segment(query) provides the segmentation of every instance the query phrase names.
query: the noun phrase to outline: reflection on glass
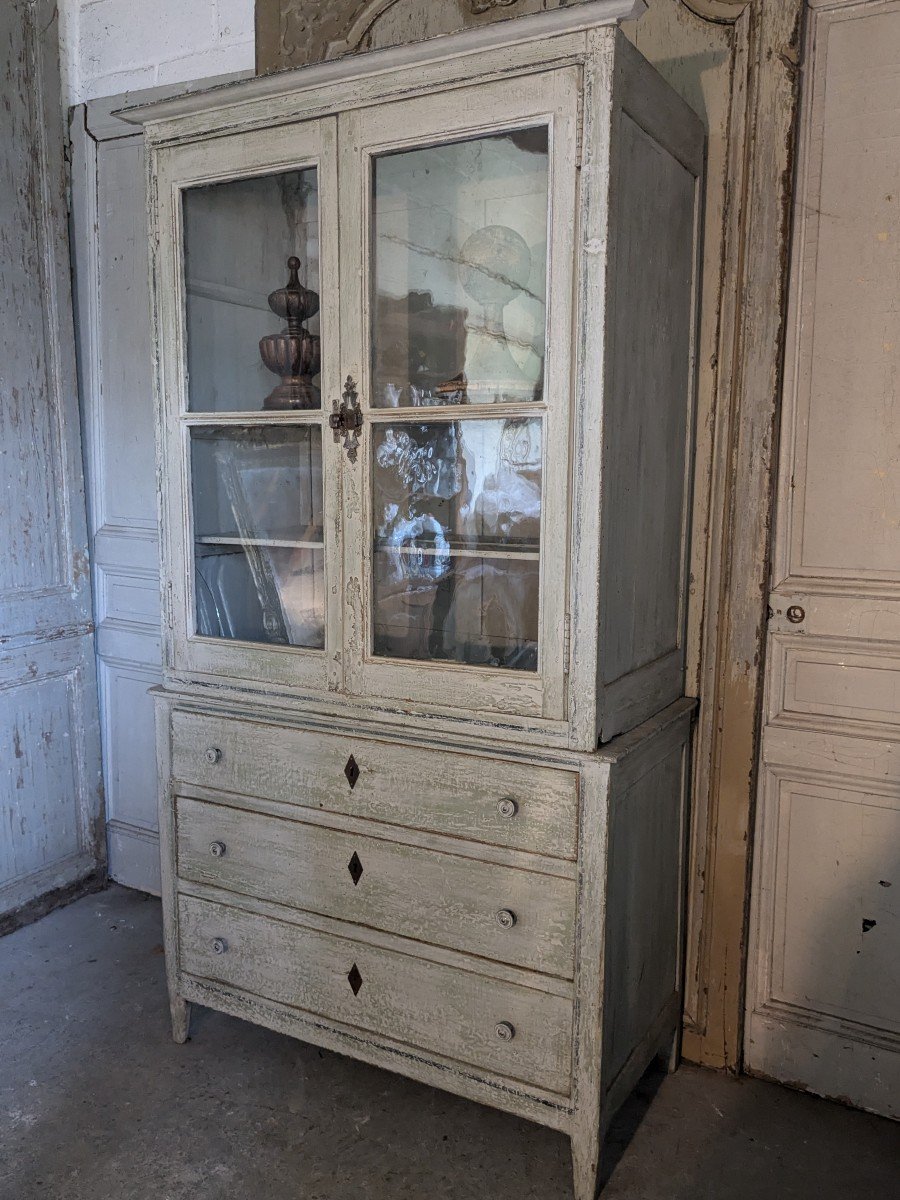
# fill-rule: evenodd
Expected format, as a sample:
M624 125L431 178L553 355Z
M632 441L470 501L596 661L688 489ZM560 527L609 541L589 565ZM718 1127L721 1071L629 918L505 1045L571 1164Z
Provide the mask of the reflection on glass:
M374 653L385 657L436 660L531 671L537 670L541 477L541 420L537 418L375 426L373 430L373 491L375 526L373 565Z
M317 648L324 647L324 569L321 429L313 426L283 426L279 427L197 427L191 430L191 452L197 633L207 636Z
M183 193L184 242L189 408L193 411L254 411L266 407L320 407L318 391L311 391L318 372L318 329L319 255L317 174L314 168L191 188ZM279 380L301 380L293 388L303 393L303 403L266 403ZM294 281L308 292L305 304L285 294ZM296 274L288 263L293 257L300 260ZM272 345L272 335L282 335L282 345ZM270 308L270 294L280 294ZM260 340L269 339L261 351Z
M384 155L374 161L373 404L378 407L421 406L542 400L543 383L548 205L548 130L545 126Z

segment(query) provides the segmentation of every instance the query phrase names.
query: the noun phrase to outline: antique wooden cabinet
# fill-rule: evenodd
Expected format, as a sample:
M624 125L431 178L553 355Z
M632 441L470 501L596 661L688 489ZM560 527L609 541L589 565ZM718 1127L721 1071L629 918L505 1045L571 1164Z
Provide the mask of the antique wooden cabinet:
M572 1137L578 1200L594 1195L603 1126L652 1058L677 1044L687 735L693 705L684 694L684 626L699 187L704 147L700 122L620 34L615 21L640 6L605 0L407 47L378 51L129 111L147 130L158 377L165 681L157 696L167 964L175 1039L186 1038L190 1003L209 1005L558 1128Z

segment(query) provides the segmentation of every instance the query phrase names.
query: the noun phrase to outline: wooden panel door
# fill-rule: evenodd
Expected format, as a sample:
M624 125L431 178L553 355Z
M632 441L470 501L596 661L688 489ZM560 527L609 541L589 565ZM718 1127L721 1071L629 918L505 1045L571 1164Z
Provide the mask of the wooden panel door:
M0 206L4 233L0 247L0 574L0 921L46 893L71 886L104 867L105 853L97 703L73 337L56 11L50 0L15 0L0 7L0 64L4 81L5 110L0 121Z
M232 678L325 691L339 686L341 634L338 454L330 433L328 398L339 392L337 237L336 120L327 118L161 150L157 175L160 251L155 262L161 339L160 388L165 409L161 437L163 532L171 541L164 554L164 659L172 671L196 677ZM291 366L301 341L307 347Z
M844 3L812 0L804 91L781 447L781 460L752 905L752 934L745 1055L749 1069L892 1116L900 1115L900 765L896 748L900 725L900 416L896 393L900 364L898 297L900 256L900 4L895 0Z
M348 113L340 117L342 360L361 409L360 447L349 446L344 463L346 685L352 694L412 702L442 710L480 710L559 720L564 716L568 538L568 477L578 74L570 68L516 80L474 86Z

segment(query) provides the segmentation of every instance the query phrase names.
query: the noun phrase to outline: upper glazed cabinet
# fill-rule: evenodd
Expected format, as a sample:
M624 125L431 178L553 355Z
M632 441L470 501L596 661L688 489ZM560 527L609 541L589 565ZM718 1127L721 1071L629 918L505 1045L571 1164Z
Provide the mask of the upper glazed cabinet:
M520 45L500 72L488 53L385 77L381 94L336 76L280 101L276 93L193 117L173 138L157 105L152 172L157 195L156 298L159 323L168 670L176 677L298 696L324 712L389 713L457 728L488 719L496 734L589 749L683 694L684 612L699 161L693 118L657 98L629 67L634 52L613 27L555 39L551 66L539 67Z

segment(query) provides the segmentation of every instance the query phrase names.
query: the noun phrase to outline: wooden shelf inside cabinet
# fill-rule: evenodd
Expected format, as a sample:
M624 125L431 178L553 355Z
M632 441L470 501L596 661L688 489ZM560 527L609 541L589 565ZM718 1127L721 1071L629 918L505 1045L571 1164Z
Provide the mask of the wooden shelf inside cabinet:
M239 547L250 546L269 548L324 550L324 542L320 540L312 540L269 538L247 538L234 535L205 535L195 538L197 544L207 546Z
M424 555L438 557L507 559L539 561L541 547L536 543L523 543L488 541L472 541L450 540L444 545L427 545L397 544L384 539L376 539L375 548L377 552L394 552L406 556Z

